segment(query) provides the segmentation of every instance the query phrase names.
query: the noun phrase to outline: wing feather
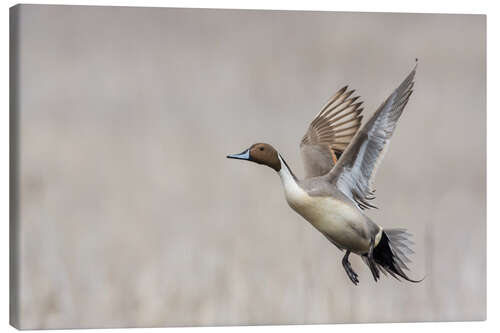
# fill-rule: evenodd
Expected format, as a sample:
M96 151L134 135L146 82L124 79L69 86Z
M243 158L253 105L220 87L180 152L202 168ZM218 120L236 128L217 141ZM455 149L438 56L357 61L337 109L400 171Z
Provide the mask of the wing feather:
M367 201L375 199L374 179L378 168L386 152L397 123L413 91L415 72L416 74L416 66L400 85L386 100L378 109L352 140L335 166L328 175L330 181L334 183L342 192L356 202L361 209L372 208L377 208Z
M325 105L312 121L306 133L302 139L300 145L303 160L306 172L306 178L319 176L327 174L333 167L337 159L348 145L351 139L357 132L361 124L363 107L361 109L362 102L358 102L359 96L351 97L355 90L349 90L346 85L336 93Z

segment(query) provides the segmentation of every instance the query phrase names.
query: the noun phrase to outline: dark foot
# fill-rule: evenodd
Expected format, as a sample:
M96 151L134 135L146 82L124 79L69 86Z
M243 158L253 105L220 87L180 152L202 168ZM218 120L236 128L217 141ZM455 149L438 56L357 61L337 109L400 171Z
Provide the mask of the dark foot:
M370 247L368 255L368 265L376 282L379 278L379 271L373 258L374 241L373 237L372 240L370 242Z
M356 285L359 283L358 276L359 275L355 272L353 270L349 261L348 260L349 254L350 256L350 251L346 249L346 253L342 260L342 263L345 270L348 276L352 282Z

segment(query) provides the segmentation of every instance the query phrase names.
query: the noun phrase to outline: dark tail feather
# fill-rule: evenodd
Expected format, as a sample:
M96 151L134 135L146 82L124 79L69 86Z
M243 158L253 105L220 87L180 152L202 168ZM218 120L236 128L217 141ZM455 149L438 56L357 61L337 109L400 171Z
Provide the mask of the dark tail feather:
M411 282L417 283L423 280L414 280L408 277L403 270L410 271L406 264L412 261L407 257L415 252L410 247L414 243L408 238L411 236L405 229L387 229L382 232L382 236L379 242L373 251L373 258L383 273L388 273L399 281L399 277Z

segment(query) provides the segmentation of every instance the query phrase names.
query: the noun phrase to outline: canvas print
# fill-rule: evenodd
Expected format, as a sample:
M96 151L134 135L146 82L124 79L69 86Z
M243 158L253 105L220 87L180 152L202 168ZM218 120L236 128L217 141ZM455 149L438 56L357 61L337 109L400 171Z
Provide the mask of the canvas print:
M486 314L486 15L373 13L41 5L18 5L10 8L10 311L11 325L21 329L38 329L399 322L485 320Z

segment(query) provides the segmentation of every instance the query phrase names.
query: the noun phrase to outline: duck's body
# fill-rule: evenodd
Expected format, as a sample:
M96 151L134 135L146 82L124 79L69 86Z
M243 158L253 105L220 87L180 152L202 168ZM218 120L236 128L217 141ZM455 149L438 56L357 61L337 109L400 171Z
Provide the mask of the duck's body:
M312 122L301 143L301 150L306 172L306 179L298 180L280 154L270 145L262 143L255 144L241 154L229 155L229 158L247 160L266 165L278 172L281 179L286 200L290 207L310 223L330 241L345 253L342 263L349 277L355 285L359 282L357 274L353 271L348 259L350 252L360 255L372 272L375 282L379 277L379 270L415 283L402 270L408 268L405 263L410 262L406 255L411 253L409 235L404 229L384 229L364 214L363 210L375 207L368 202L374 198L373 182L377 167L382 159L397 122L412 92L415 68L397 89L389 97L361 129L361 103L354 103L358 97L349 98L353 92L344 87L330 100Z
M370 244L370 238L375 237L376 245L380 237L382 228L377 225L373 222L352 202L340 191L326 181L324 176L315 177L303 180L297 180L284 162L284 166L279 173L282 183L286 200L290 207L310 223L319 231L324 234L329 236L330 241L341 249L349 249L353 252L359 254L363 254L368 252Z

